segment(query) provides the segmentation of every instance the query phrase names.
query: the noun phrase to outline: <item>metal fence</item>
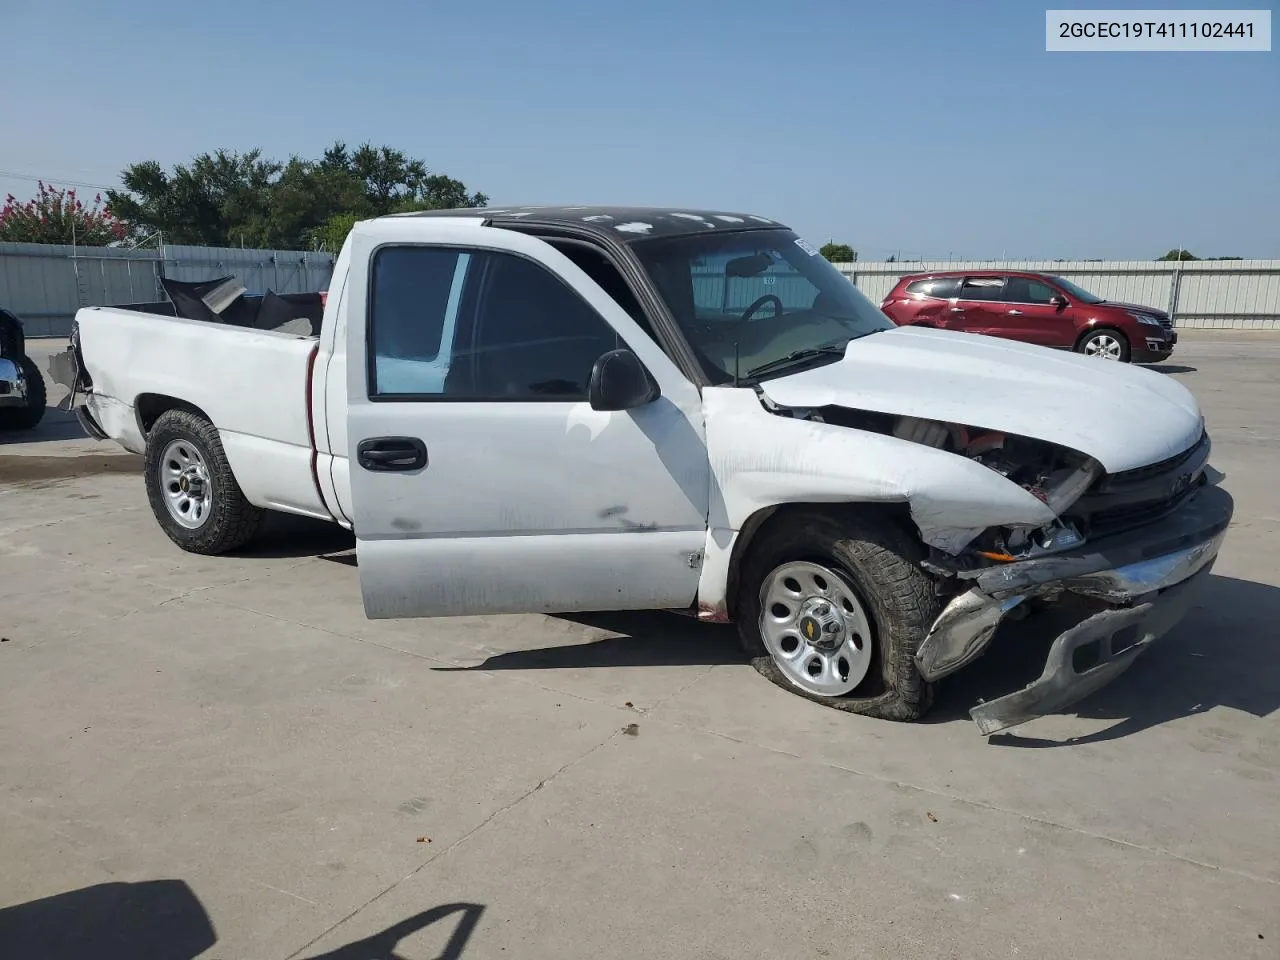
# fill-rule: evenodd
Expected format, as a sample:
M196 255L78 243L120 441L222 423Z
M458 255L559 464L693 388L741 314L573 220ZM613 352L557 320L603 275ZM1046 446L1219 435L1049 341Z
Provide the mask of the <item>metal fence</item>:
M160 278L197 282L234 274L251 294L311 292L327 288L335 257L327 253L165 245L157 250L81 247L5 242L0 244L0 305L22 318L28 336L66 336L75 313L80 307L117 305L165 299Z
M1181 328L1280 329L1280 260L1243 260L1235 261L1085 261L949 262L943 261L839 264L840 269L877 305L903 276L934 271L973 271L1023 270L1060 276L1105 299L1165 309Z
M160 277L196 282L234 274L252 294L310 292L327 288L335 257L327 253L165 245L157 250L100 248L0 242L0 305L22 317L30 336L65 336L79 306L123 304L163 299ZM1280 260L1158 262L1154 261L858 262L838 267L877 304L903 275L945 270L1027 270L1061 276L1106 299L1166 309L1181 328L1280 329ZM734 284L726 291L723 274L713 271L694 277L701 300L722 301L725 309L742 309L762 292L774 292L784 299L795 278L773 269L751 285Z

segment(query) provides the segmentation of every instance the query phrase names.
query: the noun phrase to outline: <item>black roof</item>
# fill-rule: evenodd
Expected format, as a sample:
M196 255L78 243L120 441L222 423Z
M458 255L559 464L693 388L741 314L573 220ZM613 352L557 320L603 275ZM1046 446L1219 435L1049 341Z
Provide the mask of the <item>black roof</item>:
M589 228L627 242L654 237L668 237L706 232L785 227L781 223L759 215L669 207L585 206L541 206L520 205L423 211L397 215L419 217L466 217L480 219L499 224L527 221Z

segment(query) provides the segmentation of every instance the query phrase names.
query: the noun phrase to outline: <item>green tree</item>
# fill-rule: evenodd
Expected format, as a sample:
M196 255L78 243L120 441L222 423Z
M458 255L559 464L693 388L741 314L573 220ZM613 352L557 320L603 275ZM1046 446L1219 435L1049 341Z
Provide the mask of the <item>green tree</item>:
M1200 259L1189 251L1181 248L1174 248L1164 255L1158 258L1158 261L1195 261Z
M321 226L311 231L309 238L312 247L335 253L339 251L346 237L357 222L363 218L359 214L349 213L340 213L332 216Z
M838 244L834 242L828 242L820 248L820 254L832 263L850 263L857 261L857 252L847 244Z
M108 192L109 202L135 239L161 232L167 242L228 246L258 246L284 249L337 248L350 225L359 219L407 210L486 205L488 198L480 192L470 193L461 181L429 170L425 163L391 147L364 144L354 150L337 141L316 160L295 156L284 163L264 158L257 148L242 154L224 150L203 154L167 173L155 160L133 164L122 173L122 190Z
M78 197L75 189L61 189L39 180L37 196L22 204L10 193L0 211L0 240L37 243L106 246L122 241L126 235L126 228L113 214L109 206L104 206L101 194L96 196L88 208Z
M271 189L282 168L278 162L264 159L258 149L242 154L223 150L201 154L187 164L179 164L168 174L156 161L145 161L128 166L122 173L122 190L107 192L110 207L127 224L136 239L161 231L166 242L185 244L239 245L249 224L268 215Z

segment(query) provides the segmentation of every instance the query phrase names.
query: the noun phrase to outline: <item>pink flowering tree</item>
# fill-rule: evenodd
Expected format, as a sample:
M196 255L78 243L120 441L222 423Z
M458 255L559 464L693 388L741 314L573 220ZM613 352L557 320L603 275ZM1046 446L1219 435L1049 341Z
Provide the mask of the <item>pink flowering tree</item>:
M0 212L0 241L8 241L95 246L106 246L126 239L126 226L114 217L100 194L95 196L91 206L86 206L78 197L75 189L61 189L40 181L37 197L20 204L12 194L8 195Z

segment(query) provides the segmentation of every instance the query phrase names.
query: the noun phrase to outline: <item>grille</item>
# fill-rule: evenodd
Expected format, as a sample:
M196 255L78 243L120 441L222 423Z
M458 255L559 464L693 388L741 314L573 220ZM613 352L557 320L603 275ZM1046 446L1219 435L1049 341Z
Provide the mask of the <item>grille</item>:
M1202 473L1199 481L1192 484L1178 495L1154 500L1095 511L1084 519L1086 537L1098 538L1156 521L1173 512L1202 485L1203 477Z
M1102 477L1068 512L1067 517L1078 525L1082 533L1094 539L1116 533L1158 520L1177 509L1204 483L1203 466L1207 460L1210 444L1209 435L1203 431L1198 441L1185 451L1158 463Z
M1107 492L1119 487L1141 482L1173 473L1177 468L1199 454L1207 448L1210 442L1207 432L1203 430L1197 442L1181 453L1154 464L1114 474L1109 474L1100 479L1093 492Z

